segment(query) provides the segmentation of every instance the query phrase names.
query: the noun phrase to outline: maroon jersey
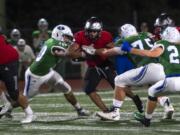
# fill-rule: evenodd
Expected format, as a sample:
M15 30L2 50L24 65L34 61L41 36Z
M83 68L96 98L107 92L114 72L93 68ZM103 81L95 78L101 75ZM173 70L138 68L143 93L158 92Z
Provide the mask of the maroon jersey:
M154 34L152 38L156 41L161 40L161 34L160 36L161 31L161 27L156 27L154 30ZM180 27L176 27L176 28L180 33Z
M95 49L106 48L108 47L106 46L107 44L112 42L113 38L112 40L112 36L109 32L105 31L101 31L100 36L97 40L94 40L96 41L90 39L85 35L85 31L80 31L76 33L75 34L75 42L80 45L80 47L84 45L89 46L87 45L92 45ZM92 60L88 60L86 61L88 65L88 66L93 67L100 65L108 58L104 56L96 56L96 58Z
M178 27L180 26L176 27L176 28L180 33L180 27Z
M6 43L5 38L3 35L0 35L0 64L5 64L18 60L19 56L17 51L12 47L12 45Z

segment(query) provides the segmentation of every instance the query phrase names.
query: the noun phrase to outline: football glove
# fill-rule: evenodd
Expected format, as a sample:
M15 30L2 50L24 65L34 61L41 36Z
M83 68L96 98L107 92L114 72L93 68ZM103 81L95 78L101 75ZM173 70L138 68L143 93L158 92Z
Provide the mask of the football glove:
M122 51L129 52L131 51L132 47L127 41L124 41L122 44L121 49Z
M86 52L86 53L90 55L94 55L96 50L94 47L90 46L83 45L82 48L82 50Z

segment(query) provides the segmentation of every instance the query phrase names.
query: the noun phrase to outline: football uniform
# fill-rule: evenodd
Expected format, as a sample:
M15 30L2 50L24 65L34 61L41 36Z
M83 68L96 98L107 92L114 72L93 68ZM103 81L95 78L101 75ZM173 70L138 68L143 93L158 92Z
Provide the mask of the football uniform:
M18 52L14 49L12 45L7 43L5 40L5 37L2 35L0 35L0 80L2 80L5 84L9 95L15 102L18 98L19 93L18 88L18 78L17 80L18 74L18 61L19 57Z
M53 50L57 48L64 50L68 49L68 45L63 42L50 38L50 39L46 41L43 47L35 60L27 70L25 74L25 82L24 95L25 95L30 98L31 97L37 94L40 86L45 83L55 88L56 89L60 89L63 91L61 92L68 93L71 89L71 88L64 80L61 75L52 69L59 61L62 61L62 58L53 55Z
M84 78L85 82L83 90L84 90L86 94L89 94L95 91L98 84L99 84L100 80L104 78L105 79L109 82L112 87L114 88L114 80L116 73L115 75L114 69L111 62L106 58L108 57L95 55L92 59L87 59L86 62L88 66L88 68L87 70ZM86 32L84 31L80 31L75 34L75 42L81 47L84 45L88 46L92 46L96 49L105 48L107 48L106 44L112 43L112 36L109 32L105 31L101 31L99 38L98 38L95 40L90 39L86 36ZM94 79L95 78L97 79Z
M133 62L138 68L133 69L126 72L120 75L116 76L115 81L115 85L121 87L137 85L148 84L152 84L160 80L165 78L165 74L162 65L158 63L157 59L146 57L137 56L137 55L128 54L130 58L131 58ZM146 49L148 50L152 48L153 47L153 43L152 39L150 39L147 33L141 33L138 35L129 37L124 39L124 41L126 41L130 43L133 48L142 49L142 50ZM116 44L122 44L123 40L121 40Z
M150 87L148 91L149 91L149 95L154 97L157 94L168 91L174 92L176 91L180 91L180 57L180 46L175 44L173 44L167 41L163 40L159 41L155 44L159 44L163 47L164 51L163 53L159 58L159 62L164 66L164 70L166 74L166 79L164 79L158 82L151 87Z
M125 72L134 68L135 68L135 66L131 59L129 58L127 54L123 54L125 55L119 55L115 56L115 68L118 75L119 75ZM115 41L115 46L119 46L119 44L116 44L117 41L121 39L118 37L116 37L114 43Z

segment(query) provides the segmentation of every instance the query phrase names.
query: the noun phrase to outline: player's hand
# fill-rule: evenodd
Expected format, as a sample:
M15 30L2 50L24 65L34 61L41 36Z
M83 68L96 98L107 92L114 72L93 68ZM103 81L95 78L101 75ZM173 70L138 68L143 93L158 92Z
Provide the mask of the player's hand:
M127 41L124 41L122 44L121 49L122 51L129 52L131 51L132 47Z
M82 50L86 52L86 53L90 55L94 55L96 51L96 50L93 46L89 46L83 45L82 48Z

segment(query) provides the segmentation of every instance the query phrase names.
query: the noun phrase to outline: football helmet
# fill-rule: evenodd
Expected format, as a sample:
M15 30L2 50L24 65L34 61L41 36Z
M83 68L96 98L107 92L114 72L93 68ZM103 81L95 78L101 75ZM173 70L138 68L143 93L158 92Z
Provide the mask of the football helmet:
M46 19L42 18L40 20L39 18L38 25L37 23L39 30L44 31L48 29L48 23Z
M136 29L133 25L129 24L125 24L121 26L121 37L124 38L134 35L137 35L138 34Z
M62 41L68 43L72 43L73 39L73 34L70 28L66 25L61 24L59 25L58 25L53 29L51 37L54 39L59 40L57 41Z
M103 26L101 21L96 17L91 17L91 18L87 20L84 27L86 36L91 39L95 39L94 40L98 38L100 36L100 32L102 31Z
M174 26L174 22L169 16L167 13L161 13L159 17L155 20L154 26L156 27L160 26L158 27L166 28L168 26Z
M13 29L10 34L11 39L16 40L14 41L18 41L20 39L21 35L20 31L17 29Z
M167 27L164 31L161 36L163 40L166 40L173 43L180 43L180 34L178 30L174 27Z

